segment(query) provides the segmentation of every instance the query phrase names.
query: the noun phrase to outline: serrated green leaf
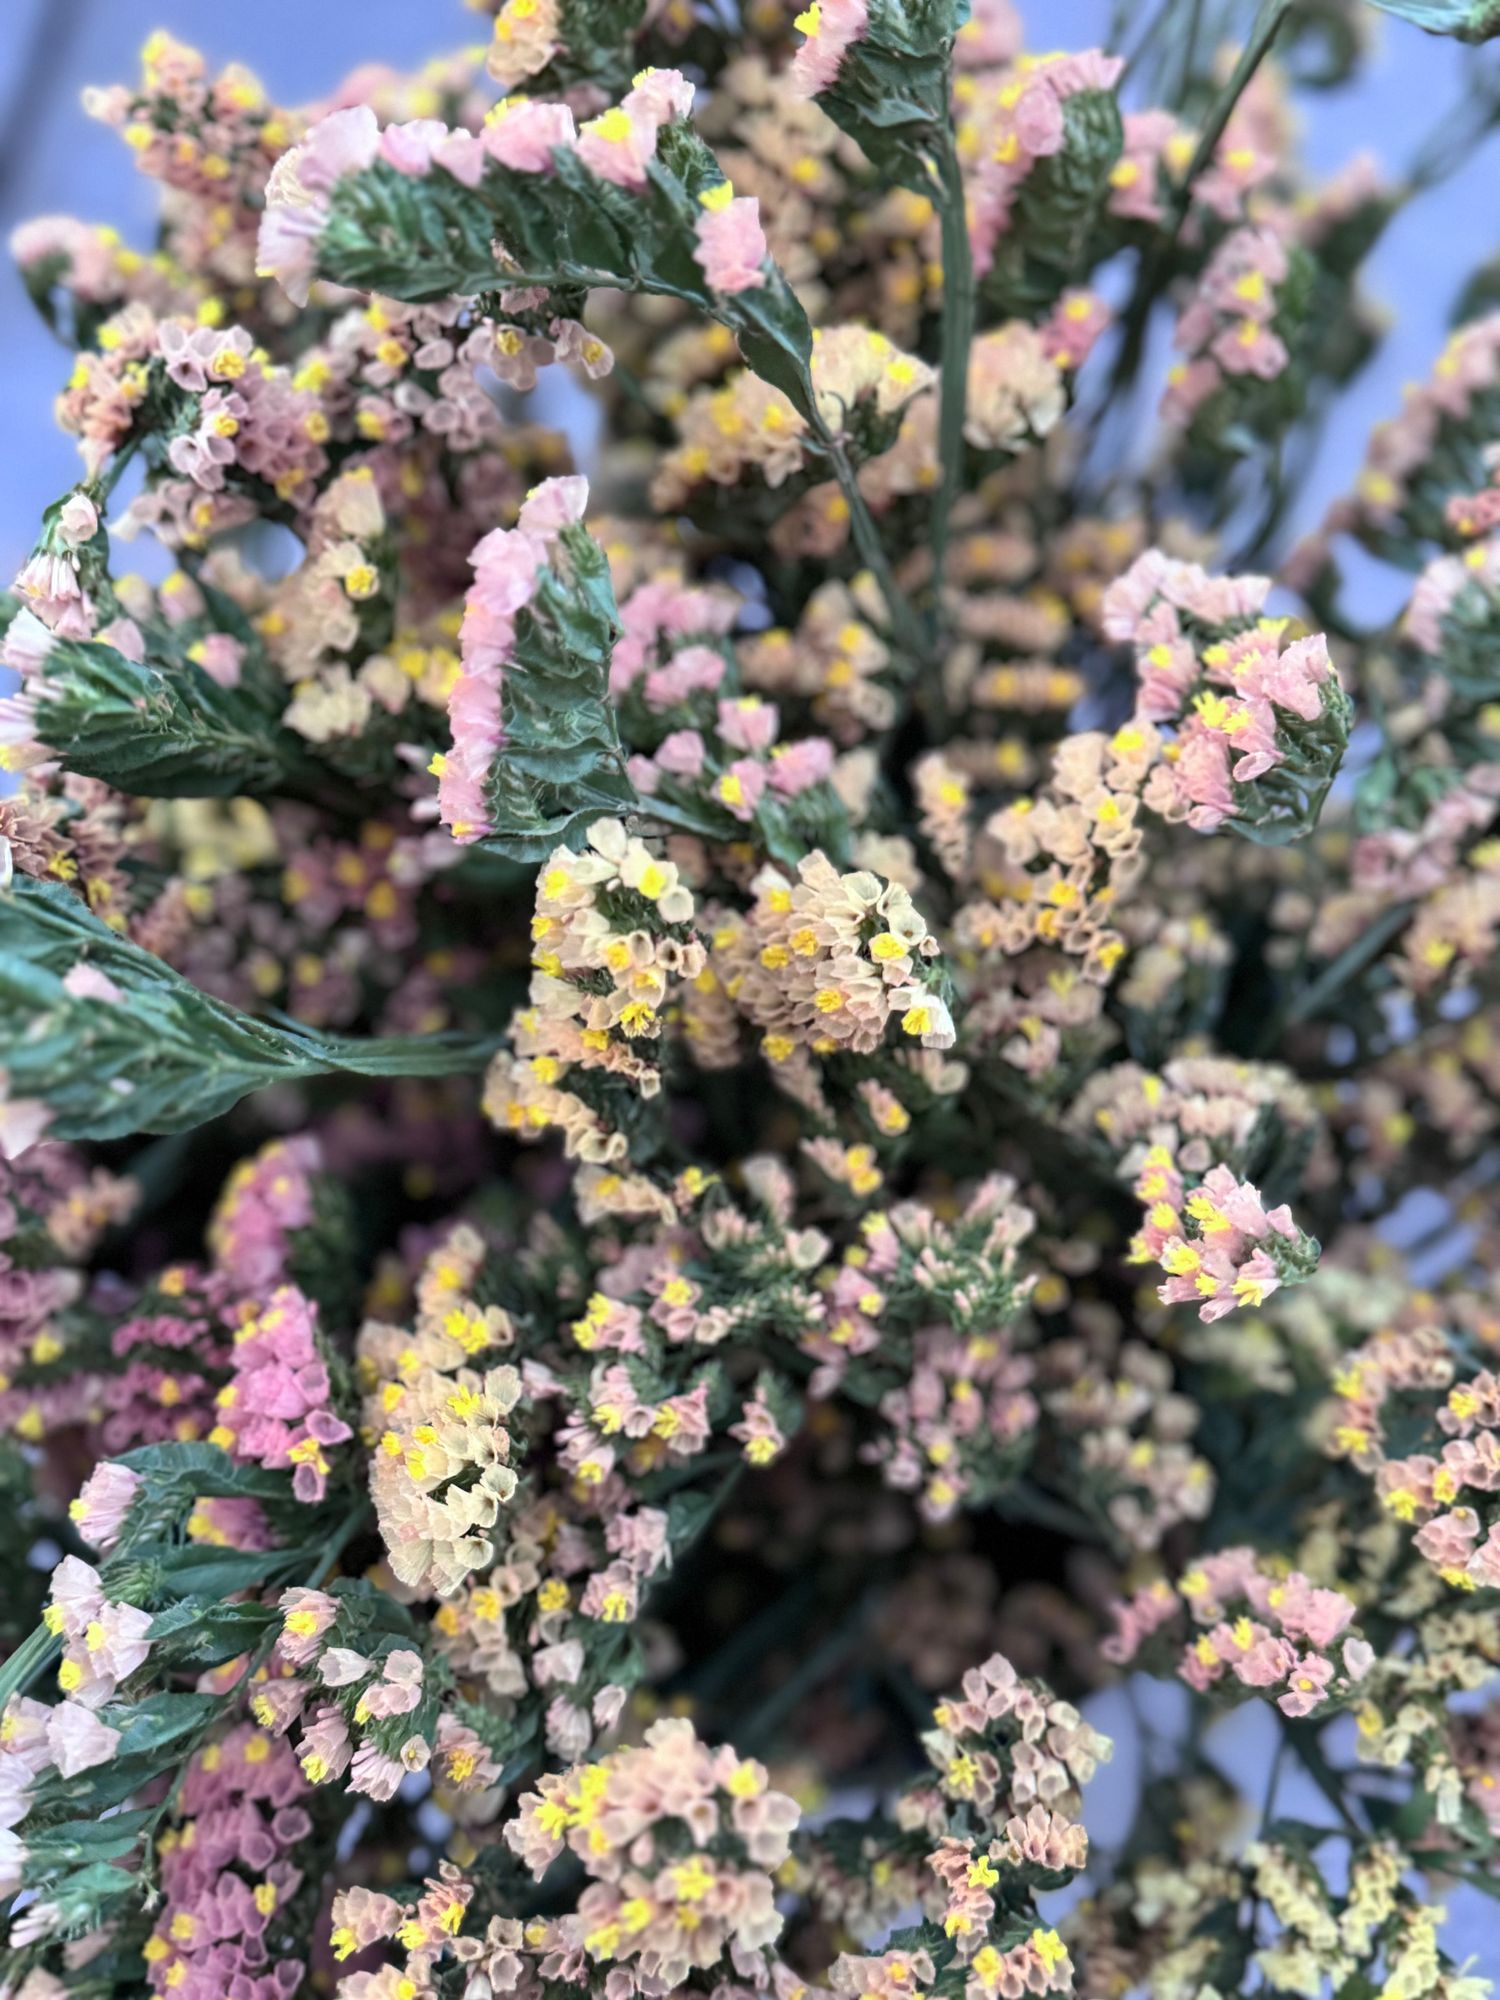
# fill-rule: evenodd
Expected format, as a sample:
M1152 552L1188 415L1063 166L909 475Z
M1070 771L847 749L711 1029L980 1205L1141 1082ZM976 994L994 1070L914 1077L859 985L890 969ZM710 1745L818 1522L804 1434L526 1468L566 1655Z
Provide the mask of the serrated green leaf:
M1035 318L1049 309L1066 286L1082 276L1091 261L1091 241L1110 197L1110 174L1123 149L1123 126L1118 102L1112 91L1082 90L1067 98L1062 106L1064 139L1060 150L1038 160L1022 185L1009 226L997 246L993 264L982 285L982 296L1000 310Z
M225 797L274 791L293 776L315 779L318 772L298 738L280 727L276 712L242 691L222 688L195 663L186 659L169 668L150 661L136 663L100 641L61 642L48 654L44 676L30 687L37 738L57 753L67 769L102 780L126 792L149 797Z
M733 331L749 367L785 392L804 416L812 414L809 374L812 333L804 311L779 270L773 267L764 286L729 295L712 292L692 253L699 194L725 178L712 153L685 123L662 127L644 191L626 191L593 175L574 151L558 148L550 174L518 174L489 159L478 187L467 188L439 167L421 178L401 174L382 161L339 181L318 250L320 272L335 282L414 303L532 284L563 291L605 287L677 297ZM497 238L513 263L496 262Z
M0 901L0 1061L12 1097L40 1099L50 1107L55 1138L104 1140L142 1132L172 1132L205 1122L265 1085L341 1072L388 1075L444 1074L483 1066L493 1042L454 1035L369 1042L326 1036L292 1023L265 1022L205 994L155 956L107 928L79 899L58 885L21 877ZM118 1000L75 995L63 981L81 963L106 976L120 992Z

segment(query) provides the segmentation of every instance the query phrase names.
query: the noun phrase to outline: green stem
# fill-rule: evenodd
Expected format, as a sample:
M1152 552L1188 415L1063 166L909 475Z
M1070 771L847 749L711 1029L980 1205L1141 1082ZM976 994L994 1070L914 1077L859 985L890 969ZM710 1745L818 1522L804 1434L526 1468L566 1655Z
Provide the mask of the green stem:
M1259 1056L1274 1048L1283 1031L1317 1016L1344 987L1368 966L1410 920L1414 906L1407 901L1390 906L1282 1010L1275 1014L1255 1048Z
M1494 1900L1500 1900L1500 1879L1460 1865L1460 1856L1449 1850L1411 1849L1408 1858L1429 1874L1443 1875L1462 1882Z
M1356 1836L1364 1837L1364 1830L1346 1803L1340 1775L1328 1762L1322 1750L1318 1734L1319 1725L1293 1725L1286 1726L1283 1741L1289 1745L1308 1775L1337 1814L1343 1828Z
M943 299L938 446L940 476L932 507L933 602L936 619L942 623L941 597L951 512L963 482L968 363L975 321L975 286L962 176L950 122L944 121L937 164L943 280Z
M1135 374L1141 359L1151 307L1159 291L1163 271L1177 243L1189 211L1194 183L1209 163L1235 109L1257 68L1270 50L1293 5L1293 0L1261 0L1250 34L1230 76L1214 102L1181 185L1177 190L1166 222L1143 257L1110 385L1110 399Z
M1204 0L1190 0L1190 10L1184 38L1182 61L1175 102L1180 107L1185 104L1190 93L1196 64L1197 46L1201 30Z
M0 1668L0 1712L13 1696L26 1690L60 1648L60 1641L43 1625L38 1625L9 1656Z
M793 1713L799 1703L835 1670L861 1639L874 1602L871 1597L860 1598L853 1611L751 1715L746 1722L736 1725L736 1741L748 1751L771 1742L782 1722Z
M1272 1819L1283 1764L1289 1745L1288 1731L1283 1727L1278 1738L1277 1746L1272 1759L1262 1803L1258 1838L1264 1838L1266 1830Z
M875 580L890 615L892 637L917 662L928 652L925 636L911 604L895 578L879 532L842 443L825 425L808 384L808 399L813 410L815 438L849 508L851 532L861 558Z
M1167 239L1167 248L1175 243L1189 208L1193 184L1208 164L1246 87L1272 46L1293 5L1293 0L1261 0L1247 41L1225 85L1212 106L1186 174L1174 201L1172 226Z
M428 1036L359 1039L320 1038L311 1056L314 1074L331 1068L355 1074L379 1076L438 1076L482 1070L501 1043L501 1037L442 1034Z

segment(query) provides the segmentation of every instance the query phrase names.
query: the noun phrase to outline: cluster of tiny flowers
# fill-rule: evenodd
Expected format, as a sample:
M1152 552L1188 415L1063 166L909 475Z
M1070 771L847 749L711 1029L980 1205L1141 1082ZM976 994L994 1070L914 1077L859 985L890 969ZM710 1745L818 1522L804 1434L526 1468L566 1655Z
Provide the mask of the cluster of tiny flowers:
M1285 1203L1267 1211L1256 1188L1238 1180L1227 1166L1214 1166L1188 1194L1182 1175L1165 1146L1149 1149L1134 1190L1144 1207L1143 1225L1131 1254L1160 1265L1167 1275L1158 1295L1165 1304L1197 1303L1201 1320L1210 1322L1242 1305L1257 1307L1282 1284L1284 1270L1301 1276L1316 1258L1316 1249L1298 1227Z
M486 791L496 753L504 739L502 690L505 668L516 645L516 623L536 591L539 574L549 562L562 529L581 518L588 490L584 479L547 481L528 497L514 529L497 529L477 544L470 557L475 579L466 596L460 639L461 670L447 695L452 747L434 758L432 768L439 779L438 802L441 817L456 841L476 841L491 829Z
M1500 1587L1500 1511L1489 1496L1500 1489L1500 1378L1490 1368L1461 1376L1449 1343L1437 1327L1385 1328L1347 1355L1333 1378L1335 1401L1326 1438L1329 1455L1347 1458L1371 1480L1383 1509L1414 1528L1413 1546L1448 1586L1465 1592Z
M892 1028L923 1048L951 1047L955 1027L930 969L940 947L905 888L865 870L842 875L819 853L800 861L795 883L771 866L752 884L755 898L745 920L722 943L715 937L712 964L734 1004L760 1034L762 1051L775 1068L840 1051L865 1054L882 1046Z
M1283 644L1285 622L1260 616L1271 585L1267 578L1214 579L1196 565L1170 562L1154 550L1141 557L1105 596L1103 615L1106 635L1133 647L1139 680L1138 714L1153 723L1174 725L1174 734L1144 791L1145 803L1168 819L1180 818L1199 831L1212 831L1246 809L1241 791L1298 754L1298 722L1314 726L1325 716L1328 685L1337 686L1324 638L1315 634Z
M690 115L694 86L675 69L643 71L619 103L578 125L568 104L523 97L504 99L488 114L478 134L429 118L381 125L373 109L363 104L330 114L278 161L266 186L266 212L260 228L257 269L261 276L274 277L298 303L303 303L315 268L318 239L327 227L340 182L381 162L403 175L419 179L438 172L469 188L478 187L490 161L511 173L542 176L556 172L558 155L571 154L600 182L643 194L662 128ZM756 199L735 197L728 181L704 192L693 251L708 286L724 294L764 285L765 240Z
M659 859L617 820L599 820L590 828L585 852L557 849L538 876L536 913L532 920L533 968L528 1005L513 1018L509 1050L497 1057L487 1079L486 1104L497 1124L524 1137L562 1129L568 1155L595 1162L620 1160L628 1149L624 1133L610 1129L568 1085L570 1071L594 1069L627 1079L647 1099L660 1089L660 1071L652 1056L671 994L703 973L708 951L691 929L695 902L673 862Z
M1289 272L1286 247L1274 229L1243 228L1228 236L1211 257L1192 301L1179 320L1174 341L1186 357L1171 370L1162 414L1184 424L1230 377L1249 376L1271 381L1288 365L1288 350L1276 332L1277 290Z
M413 1591L450 1593L495 1551L491 1536L500 1509L514 1494L517 1476L510 1462L510 1436L503 1422L520 1398L521 1381L511 1365L477 1368L469 1364L506 1340L505 1318L479 1310L465 1291L473 1260L467 1241L455 1240L426 1273L423 1338L414 1348L402 1330L368 1322L360 1335L357 1366L371 1388L366 1400L367 1419L376 1442L371 1462L371 1491L392 1570Z
M234 1332L230 1379L216 1396L218 1420L208 1439L240 1458L270 1467L293 1466L293 1490L299 1500L314 1502L324 1498L330 1467L327 1450L349 1439L353 1431L332 1409L329 1371L317 1339L317 1309L296 1287L277 1287L261 1312L251 1311Z
M309 1789L288 1744L243 1720L192 1755L183 1778L179 1823L167 1830L160 1843L162 1902L142 1951L152 1992L165 2000L179 1994L198 2000L226 1990L242 1990L264 2000L285 2000L301 1981L295 1938L287 1926L306 1875L299 1861L314 1825L305 1801Z
M652 490L653 503L664 510L687 505L703 486L734 487L752 474L774 490L805 471L810 462L809 424L784 393L748 370L734 374L724 386L701 390L689 398L676 418L677 444L663 456ZM836 433L895 418L910 405L929 408L934 371L919 359L902 351L880 332L854 325L818 329L814 341L809 375L821 418ZM848 534L848 502L831 486L818 486L807 507L819 506L831 549L842 546Z
M1230 1548L1206 1557L1178 1578L1175 1587L1163 1579L1114 1607L1115 1633L1106 1643L1109 1657L1124 1665L1164 1628L1186 1619L1201 1630L1179 1655L1177 1673L1199 1693L1232 1681L1248 1689L1280 1689L1275 1702L1283 1714L1298 1719L1351 1696L1371 1669L1375 1655L1367 1640L1349 1631L1357 1606L1342 1591L1313 1585L1305 1575L1268 1566L1249 1548Z
M1105 48L1051 50L1017 0L474 0L480 32L413 70L366 62L302 105L157 33L134 80L85 95L158 211L149 239L53 215L15 232L20 282L63 348L54 417L77 452L0 602L0 2000L1106 2000L1336 1993L1340 2000L1488 2000L1490 1965L1463 1962L1464 1905L1500 1890L1500 323L1492 271L1454 284L1452 327L1315 530L1296 543L1308 475L1344 449L1340 402L1386 336L1365 272L1493 123L1483 89L1389 174L1368 154L1313 172L1299 136L1326 85L1349 117L1373 42L1369 7L1118 2ZM1431 31L1482 40L1495 6L1389 1Z

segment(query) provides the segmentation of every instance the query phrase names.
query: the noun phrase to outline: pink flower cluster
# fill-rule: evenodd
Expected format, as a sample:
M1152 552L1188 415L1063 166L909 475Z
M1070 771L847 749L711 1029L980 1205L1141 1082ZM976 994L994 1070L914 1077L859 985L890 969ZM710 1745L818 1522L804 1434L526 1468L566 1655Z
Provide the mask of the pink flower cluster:
M208 1227L207 1238L217 1268L238 1293L261 1295L288 1276L287 1263L292 1233L306 1228L313 1219L313 1176L322 1170L322 1152L317 1138L307 1134L271 1142L237 1165L228 1177Z
M428 118L380 127L373 110L361 105L332 113L277 162L267 186L257 265L261 275L275 277L297 303L304 303L316 268L317 243L329 220L332 192L341 178L365 170L378 159L405 175L423 178L438 167L468 188L478 188L490 160L512 173L539 175L552 171L556 152L571 151L602 181L636 192L644 190L662 126L690 116L695 87L676 70L647 69L618 103L577 127L568 105L524 98L507 99L497 106L478 134ZM710 286L724 295L762 286L767 252L757 198L735 197L728 181L702 195L704 212L697 220L695 254Z
M69 1507L69 1517L82 1538L100 1554L108 1554L118 1543L128 1514L142 1483L139 1476L126 1466L104 1459L94 1468Z
M1452 331L1428 379L1406 387L1401 412L1374 428L1352 497L1335 503L1325 523L1326 533L1370 527L1391 528L1398 520L1410 492L1452 434L1481 415L1500 380L1500 312L1494 311L1474 317ZM1489 436L1488 426L1480 417L1480 436Z
M576 1914L558 1920L554 1949L634 1970L635 1977L617 1981L622 1993L647 1982L681 1986L695 1970L710 1971L728 1950L737 1966L750 1966L782 1930L771 1873L786 1860L799 1811L793 1799L770 1789L765 1767L725 1746L712 1751L699 1741L690 1722L674 1718L653 1723L640 1747L619 1749L599 1762L544 1776L505 1830L505 1839L538 1879L566 1846L578 1856L591 1880L578 1900Z
M1472 588L1492 600L1500 596L1500 531L1466 548L1461 554L1437 556L1425 567L1414 586L1410 601L1402 620L1402 632L1421 651L1436 658L1444 651L1444 622L1464 592ZM1500 530L1500 505L1492 525ZM1500 484L1491 490L1500 503Z
M1174 1589L1162 1580L1112 1606L1115 1634L1103 1643L1107 1658L1125 1666L1154 1634L1183 1611L1201 1631L1180 1655L1177 1672L1195 1691L1204 1692L1228 1679L1246 1688L1266 1690L1285 1685L1276 1705L1292 1719L1308 1715L1329 1702L1345 1699L1371 1669L1375 1653L1357 1634L1344 1638L1337 1661L1332 1650L1354 1620L1356 1605L1342 1591L1316 1586L1298 1570L1283 1574L1267 1567L1252 1548L1234 1547L1207 1555L1180 1577Z
M44 1617L48 1630L63 1640L63 1661L58 1673L58 1684L69 1698L89 1709L98 1709L111 1700L118 1686L144 1664L150 1650L151 1614L127 1603L107 1601L98 1572L75 1556L66 1556L52 1573L50 1601Z
M1016 199L1038 160L1060 154L1066 142L1063 107L1069 98L1084 91L1112 91L1123 67L1122 59L1094 49L1073 53L1041 56L997 71L988 79L991 87L973 106L975 145L965 176L966 209L975 275L982 278L992 269L1000 239L1008 232Z
M768 255L765 235L759 219L759 203L757 198L734 196L729 181L699 197L705 211L695 224L695 256L712 291L725 295L762 287L766 281L764 266Z
M236 1328L231 1380L217 1395L219 1420L209 1439L238 1457L270 1467L293 1467L293 1490L299 1500L311 1503L323 1498L330 1468L325 1449L350 1439L352 1429L331 1409L331 1379L316 1339L317 1307L294 1286L283 1285L273 1292L263 1311Z
M317 1589L297 1588L282 1593L283 1625L276 1652L287 1667L310 1670L266 1678L250 1699L256 1721L280 1739L296 1724L301 1724L297 1755L304 1777L315 1786L331 1783L348 1772L350 1789L381 1802L392 1799L407 1774L426 1769L432 1754L429 1731L403 1720L419 1709L425 1697L423 1656L408 1647L388 1645L372 1656L344 1644L327 1643L339 1618L339 1601ZM444 1715L435 1737L440 1754L454 1747L454 1718ZM496 1774L481 1754L467 1775L475 1788Z
M305 1965L290 1953L305 1949L290 1914L305 1878L299 1860L314 1829L304 1801L308 1787L287 1744L242 1721L198 1750L187 1765L180 1796L183 1822L162 1845L159 1880L162 1898L144 1953L151 1990L165 2000L289 2000L303 1980Z
M1316 724L1325 712L1324 686L1336 681L1324 636L1314 634L1282 644L1287 621L1259 616L1271 586L1266 577L1212 578L1195 564L1174 562L1153 549L1140 557L1104 596L1103 623L1106 636L1133 646L1139 679L1138 714L1149 722L1177 721L1177 734L1148 778L1143 802L1169 820L1185 819L1197 831L1212 832L1239 811L1233 786L1253 783L1287 759L1298 722ZM1193 713L1183 715L1190 694Z
M1145 1208L1142 1227L1131 1252L1138 1261L1155 1261L1169 1274L1157 1293L1165 1304L1196 1303L1201 1321L1211 1322L1243 1305L1260 1306L1284 1281L1274 1253L1277 1241L1301 1247L1306 1241L1285 1204L1266 1211L1255 1188L1238 1180L1229 1168L1216 1164L1190 1192L1167 1147L1151 1148L1134 1187Z
M23 1883L27 1852L23 1836L15 1830L29 1812L34 1781L51 1768L66 1780L108 1761L115 1753L121 1733L103 1722L90 1705L66 1697L52 1706L18 1694L10 1699L0 1720L0 1895L11 1896Z
M789 74L790 88L801 97L815 97L832 89L849 48L866 37L869 25L868 0L811 0L807 9L796 17L795 26L806 37L796 50Z
M1252 376L1267 382L1280 374L1289 361L1288 349L1273 327L1277 312L1277 290L1289 273L1288 248L1274 229L1245 227L1230 234L1211 257L1192 298L1179 319L1174 342L1186 358L1171 369L1161 412L1168 421L1184 425L1229 377Z
M1452 1346L1438 1327L1386 1327L1349 1354L1333 1379L1337 1399L1328 1436L1329 1455L1346 1457L1373 1478L1382 1506L1399 1521L1415 1525L1414 1546L1450 1588L1462 1591L1500 1589L1500 1511L1489 1496L1500 1493L1500 1376L1489 1368L1456 1382ZM1401 1457L1386 1456L1387 1437L1394 1432L1406 1445Z
M312 128L305 139L278 159L267 182L257 255L257 275L276 278L296 304L305 305L315 270L317 244L329 217L332 193L342 177L371 166L379 151L380 135L375 113L366 105L354 105L331 113Z
M478 543L469 558L476 575L466 597L460 636L462 669L447 698L452 747L434 760L440 817L458 842L481 840L491 827L486 791L497 752L504 739L501 694L504 670L515 645L515 620L531 599L563 528L581 520L588 498L588 481L574 477L545 480L526 500L514 529L495 529Z
M202 1438L214 1422L214 1393L230 1354L226 1326L227 1288L217 1276L189 1266L171 1266L160 1273L154 1290L111 1333L111 1354L126 1366L104 1379L95 1392L106 1413L99 1433L105 1449L116 1454L141 1444Z

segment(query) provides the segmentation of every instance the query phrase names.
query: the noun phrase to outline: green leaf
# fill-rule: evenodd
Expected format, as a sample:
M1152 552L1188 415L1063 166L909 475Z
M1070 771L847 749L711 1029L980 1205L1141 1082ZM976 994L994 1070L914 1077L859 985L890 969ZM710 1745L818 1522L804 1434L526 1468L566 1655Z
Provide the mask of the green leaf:
M1478 43L1500 35L1500 0L1372 0L1381 10L1416 25L1428 33L1452 36L1465 42Z
M159 1572L163 1593L187 1603L207 1599L211 1604L235 1592L263 1589L306 1568L307 1550L301 1547L271 1551L259 1550L244 1551L207 1545L191 1544L166 1551L161 1560Z
M625 771L625 757L608 688L609 660L619 626L606 557L584 528L573 524L563 531L551 566L541 574L530 604L517 616L515 647L501 684L504 741L487 784L487 802L494 831L479 845L519 861L541 861L561 843L576 844L597 817L631 810L641 804Z
M12 1097L41 1099L51 1108L54 1138L101 1141L140 1132L172 1132L205 1122L265 1085L341 1072L382 1075L444 1074L483 1067L494 1042L457 1035L365 1041L323 1035L292 1022L268 1023L205 994L152 954L110 930L76 897L57 885L21 877L0 902L0 1060ZM80 963L106 976L119 990L118 1000L74 995L63 980Z
M151 1499L158 1504L185 1505L200 1497L239 1498L276 1501L288 1499L291 1489L288 1473L237 1462L218 1446L204 1442L174 1442L140 1447L120 1456L116 1462L135 1472L146 1483Z
M49 1929L52 1936L79 1937L100 1930L106 1916L129 1897L140 1898L139 1879L133 1872L116 1867L112 1862L96 1859L48 1884L45 1900L57 1914Z
M170 1649L163 1655L174 1667L189 1663L199 1666L218 1665L251 1652L280 1617L274 1610L260 1603L216 1603L201 1596L184 1599L155 1615L149 1635L153 1647L160 1645ZM266 1558L260 1557L260 1577L244 1575L225 1584L226 1589L245 1589L266 1581Z
M1117 99L1112 91L1081 90L1063 103L1064 144L1057 152L1039 159L1023 182L1009 227L996 246L994 261L981 287L983 299L999 310L1035 318L1047 311L1068 284L1083 276L1092 261L1092 243L1110 193L1110 175L1123 150L1123 127Z
M73 1820L38 1832L28 1829L26 1844L25 1879L28 1886L40 1886L68 1870L122 1859L135 1848L142 1832L155 1817L155 1808L145 1807L100 1818Z
M663 126L645 190L631 192L595 177L571 149L557 148L551 174L519 174L488 160L478 188L467 188L438 166L421 178L401 174L382 161L339 180L319 247L319 273L334 282L414 303L534 284L565 292L607 287L679 298L731 329L749 366L784 391L805 416L813 414L808 377L812 335L805 313L778 268L771 266L765 285L729 296L711 291L692 253L699 194L726 178L709 150L686 123ZM512 262L496 261L497 238Z
M887 178L923 193L934 193L934 157L946 143L949 115L949 75L954 38L970 13L965 0L872 0L864 34L845 50L832 86L816 100Z
M220 797L271 792L294 776L316 780L317 770L299 739L279 726L276 712L242 690L221 688L193 661L183 660L168 667L149 661L136 663L101 642L61 642L48 655L43 676L29 687L38 739L56 752L68 770L102 780L123 791L147 797Z
M101 1713L110 1726L122 1730L116 1756L121 1761L134 1757L166 1761L162 1754L170 1750L175 1755L179 1745L191 1738L223 1709L224 1697L205 1693L158 1692L133 1705L110 1705Z

